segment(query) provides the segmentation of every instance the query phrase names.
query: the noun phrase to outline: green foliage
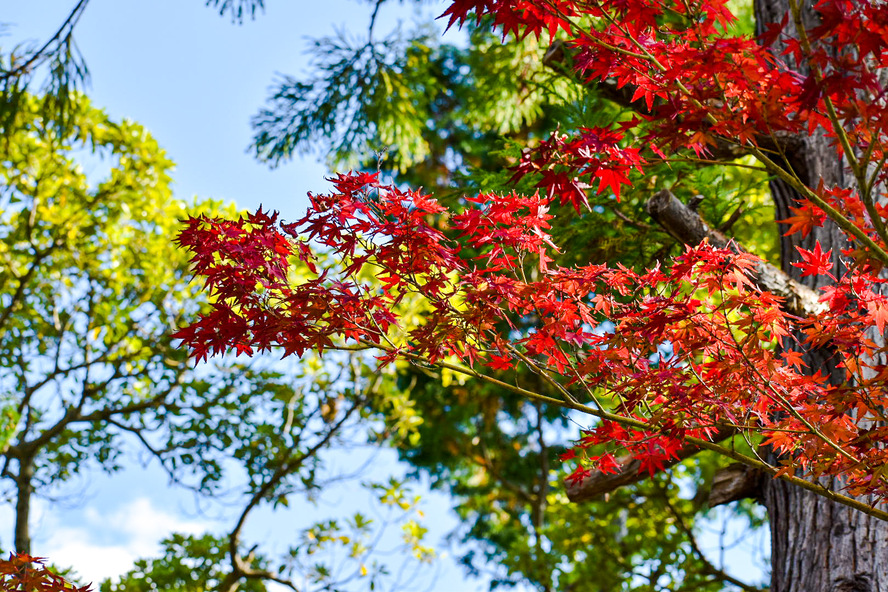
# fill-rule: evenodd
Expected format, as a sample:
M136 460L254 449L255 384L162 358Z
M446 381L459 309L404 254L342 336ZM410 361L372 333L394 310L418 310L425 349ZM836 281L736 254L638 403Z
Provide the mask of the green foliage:
M96 463L107 470L117 470L122 434L149 431L160 419L159 410L171 397L196 385L183 353L176 349L168 333L201 306L185 260L170 242L177 220L190 212L185 203L171 199L168 159L142 127L130 122L113 122L81 98L75 98L72 124L63 134L43 111L39 99L28 97L22 107L19 124L2 148L3 205L0 219L0 380L20 413L10 427L16 435L3 454L21 465L34 465L34 485L44 492L80 472L85 464ZM107 174L93 182L78 163L88 152L108 159ZM92 157L91 166L102 167L101 158ZM219 208L207 202L199 210Z
M316 357L292 367L266 359L193 367L170 335L206 305L192 280L185 254L173 244L180 219L203 212L231 217L235 211L212 202L189 205L172 197L169 174L172 164L154 140L138 123L111 120L81 96L74 99L73 124L63 131L44 115L38 98L27 97L15 132L2 148L0 231L0 446L6 499L21 500L32 495L65 496L64 482L98 467L112 473L123 466L126 451L140 450L165 468L171 479L204 495L217 495L223 482L228 496L240 505L225 536L175 537L166 540L161 558L142 562L119 583L106 583L104 589L209 590L223 581L248 590L263 590L265 580L286 577L312 577L318 585L340 585L345 569L360 587L389 580L388 570L373 554L380 531L394 524L404 530L400 548L420 563L434 555L424 542L416 498L408 496L398 482L370 492L389 513L380 524L358 516L327 526L330 541L319 537L276 558L242 538L243 525L258 506L287 507L294 498L313 502L330 480L342 477L331 470L324 454L337 444L410 439L418 422L407 395L394 388L395 371L374 372L376 360L361 353L344 353L323 363ZM345 554L330 549L340 527L350 536Z
M274 469L274 457L263 450L250 455L251 442L274 432L284 415L282 397L294 389L280 373L237 365L193 367L170 335L204 306L184 256L173 244L179 219L202 212L235 213L211 201L192 205L172 198L169 173L172 164L143 127L128 121L114 122L80 96L73 99L72 125L62 131L45 115L38 98L28 96L20 113L19 125L2 147L0 231L0 442L5 500L23 500L33 495L63 496L65 482L92 469L119 470L125 451L141 450L161 462L174 480L210 493L222 478L227 458L241 459L257 482ZM18 531L27 539L26 516L18 516ZM232 415L241 415L243 422L231 422Z
M465 165L489 163L489 149L501 134L519 134L525 137L544 118L543 104L563 100L558 94L567 92L566 84L542 66L539 57L540 45L533 40L503 46L486 29L474 29L469 49L437 41L435 29L426 26L404 37L398 31L381 41L352 41L344 34L314 40L312 48L314 75L305 81L289 76L277 82L267 105L253 118L255 154L274 167L298 154L315 149L327 154L331 165L348 168L360 165L376 168L378 159L385 168L396 170L403 179L427 179L437 187L448 186L455 171L465 172Z
M230 15L232 22L242 24L246 16L255 19L258 12L264 11L265 5L264 0L205 0L205 5L218 10L220 16Z
M200 536L175 534L161 542L162 554L158 559L138 559L133 569L114 581L106 580L99 588L100 592L151 592L161 590L167 592L206 592L217 589L228 574L225 568L228 550L226 537L217 537L207 534ZM238 589L246 592L264 592L268 589L262 579L248 579ZM262 568L267 561L261 557L253 557L252 566Z
M727 6L733 14L737 17L737 21L733 25L729 33L735 35L740 35L755 36L755 21L753 3L751 0L728 0Z
M252 119L255 130L254 148L258 157L274 166L292 157L298 149L304 152L313 144L322 141L332 147L332 160L340 162L353 161L356 150L383 150L390 145L398 146L396 158L399 167L405 168L428 155L428 146L423 138L424 118L430 107L431 95L418 89L433 87L435 64L430 60L429 37L421 36L406 41L396 34L380 42L355 43L343 36L322 38L313 43L314 66L320 74L306 83L289 76L280 80L269 99L270 105Z

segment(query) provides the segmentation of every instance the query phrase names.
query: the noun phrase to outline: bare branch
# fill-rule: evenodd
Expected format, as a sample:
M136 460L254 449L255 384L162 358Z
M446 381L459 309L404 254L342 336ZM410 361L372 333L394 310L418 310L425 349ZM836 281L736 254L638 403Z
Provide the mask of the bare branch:
M740 463L734 463L717 471L709 493L708 504L711 508L741 499L757 499L761 496L762 486L762 473L756 469L748 467Z

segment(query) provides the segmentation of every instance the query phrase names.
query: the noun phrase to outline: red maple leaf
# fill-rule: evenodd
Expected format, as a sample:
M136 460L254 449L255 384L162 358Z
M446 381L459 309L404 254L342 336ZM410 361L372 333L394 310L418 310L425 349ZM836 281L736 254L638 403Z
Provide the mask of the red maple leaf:
M796 232L801 232L803 237L806 237L814 227L821 227L827 218L826 213L809 202L805 202L804 204L798 207L790 207L790 209L795 215L776 222L784 224L790 224L790 228L784 233L784 237L790 235Z
M791 263L793 266L802 270L802 276L817 275L824 275L829 273L833 266L831 249L824 253L821 248L820 242L817 241L812 252L798 246L797 249L804 261Z

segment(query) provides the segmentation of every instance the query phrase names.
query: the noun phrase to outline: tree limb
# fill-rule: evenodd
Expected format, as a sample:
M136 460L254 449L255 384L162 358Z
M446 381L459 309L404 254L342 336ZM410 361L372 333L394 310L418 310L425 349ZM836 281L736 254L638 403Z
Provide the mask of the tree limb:
M599 471L594 473L581 482L567 485L566 490L569 500L575 503L586 501L611 492L620 487L633 484L648 478L650 473L641 470L641 461L631 456L624 456L618 460L619 468L616 473L604 473ZM676 452L678 457L664 462L664 469L667 469L698 453L700 448L690 445L685 445ZM713 437L712 441L717 442L727 439L735 432L730 429L722 429Z
M738 252L746 252L743 247L708 225L695 210L683 203L667 190L662 190L647 202L647 212L666 232L685 245L693 246L706 241L719 248L728 248ZM808 316L816 313L823 308L818 293L794 280L781 270L768 263L761 261L756 266L756 273L752 279L758 288L784 298L783 307L790 315ZM621 460L618 472L613 474L596 472L581 482L567 486L567 496L574 503L585 501L614 490L619 487L632 484L644 479L649 475L645 472L639 472L640 461L628 457ZM664 464L668 468L696 454L701 449L691 445L684 445L678 452L678 458ZM731 436L735 431L724 428L712 440L718 442Z
M464 376L471 377L496 386L532 401L539 401L566 409L572 409L593 417L644 430L657 429L644 421L575 402L544 395L498 379L471 368L439 359L433 361L426 357L380 342L373 342L360 339L356 345L328 346L327 350L356 351L367 349L376 349L401 356L401 358L426 367L446 368ZM687 446L713 451L723 457L732 459L815 494L878 519L888 522L888 512L857 499L837 492L818 482L808 480L783 471L759 458L745 454L727 446L723 446L711 440L689 436L683 436Z
M668 233L685 245L695 246L705 241L718 248L727 248L737 252L747 252L744 248L717 230L710 227L697 212L685 205L666 189L658 193L647 202L647 211L656 222ZM808 316L816 314L823 309L819 293L790 278L785 272L766 262L761 261L756 264L755 275L752 279L758 288L784 299L783 308L787 313L797 316Z
M716 472L708 498L708 506L711 508L737 500L750 498L759 499L762 494L762 473L758 470L739 463L733 463Z

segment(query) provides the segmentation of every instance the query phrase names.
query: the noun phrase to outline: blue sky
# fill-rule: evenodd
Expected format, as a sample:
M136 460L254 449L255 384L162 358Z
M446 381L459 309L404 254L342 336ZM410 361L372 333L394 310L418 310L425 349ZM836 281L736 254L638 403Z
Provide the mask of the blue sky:
M239 27L204 6L204 0L91 0L75 36L92 72L89 96L115 118L129 118L144 124L178 165L174 174L176 197L188 198L195 195L235 201L241 208L254 209L260 205L279 210L290 220L300 215L306 206L306 192L326 190L326 168L314 157L302 158L272 171L245 152L252 138L248 120L262 104L276 73L300 74L307 71L306 38L333 33L336 26L360 32L366 29L371 6L355 0L267 0L267 12ZM157 541L174 531L193 533L224 528L224 509L201 506L187 493L167 487L166 477L155 467L131 469L113 477L91 476L75 485L73 498L60 505L38 502L34 518L35 552L74 566L88 579L98 579L127 571L135 558L157 554ZM43 40L57 28L76 0L5 0L2 20L11 24L2 46L28 39ZM348 490L332 490L320 510L302 506L283 518L265 513L252 524L251 536L270 539L284 538L291 523L315 512L335 510L353 496ZM440 576L431 591L439 592L486 589L484 581L467 581L450 557L440 561ZM456 525L444 497L426 493L425 512L432 526L432 544ZM418 18L411 3L392 2L383 7L377 25L382 32ZM11 511L0 507L0 545L9 546L11 539ZM383 453L372 470L379 475L400 471L391 453ZM425 2L422 9L425 16L443 12L443 3ZM738 564L736 570L753 580L748 564Z
M314 157L304 158L272 171L245 152L251 138L249 120L262 104L276 73L299 74L307 71L306 38L330 34L342 27L358 33L365 32L371 10L366 2L354 0L267 0L266 12L238 27L203 4L203 0L91 0L75 34L92 74L89 96L114 117L128 117L148 127L178 166L175 174L176 192L181 197L196 195L233 200L245 208L255 208L261 203L281 210L287 216L303 211L306 191L323 191L325 168ZM26 39L44 39L58 27L75 0L34 0L15 2L5 1L2 20L10 24L3 46ZM391 2L381 9L377 27L382 31L390 30L400 21L408 25L418 16L411 3ZM425 2L421 11L426 16L442 12L434 2Z

